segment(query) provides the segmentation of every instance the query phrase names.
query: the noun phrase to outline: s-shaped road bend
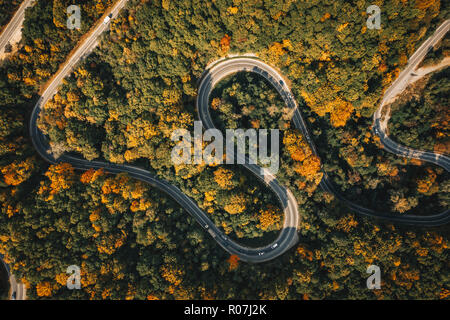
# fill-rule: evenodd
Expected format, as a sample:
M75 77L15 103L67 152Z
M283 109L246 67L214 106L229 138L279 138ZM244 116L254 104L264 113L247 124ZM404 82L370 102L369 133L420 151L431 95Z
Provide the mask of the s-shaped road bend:
M130 165L122 165L100 161L90 161L68 154L64 154L57 159L52 156L47 139L39 130L36 123L42 106L55 94L60 83L70 72L72 67L86 54L95 47L98 36L105 30L106 26L102 24L83 42L62 70L52 79L33 110L30 122L31 135L34 146L39 154L47 161L51 163L68 162L75 168L82 170L95 169L103 169L108 172L113 173L125 172L130 176L145 182L165 192L189 212L204 229L208 231L218 244L231 254L237 255L241 260L254 263L269 261L281 255L297 243L298 239L299 216L297 202L290 190L281 185L275 177L263 168L250 164L243 165L269 187L277 196L284 211L284 222L283 227L277 239L271 244L258 248L250 248L242 246L228 238L208 217L196 204L193 200L184 194L180 189L166 181L156 177L144 169ZM213 66L204 73L198 90L197 105L199 116L205 128L215 128L209 113L209 96L216 83L228 75L241 71L255 72L266 78L278 91L288 107L293 109L294 113L293 120L295 127L302 131L315 154L317 153L313 140L299 111L295 100L291 92L284 82L282 76L274 69L260 60L246 57L240 57L221 61ZM392 221L422 225L437 225L447 223L449 219L447 212L444 219L430 219L430 216L409 220L388 214L379 214L369 209L363 208L347 200L339 194L325 173L320 186L325 190L332 193L354 210L359 213L374 217L388 219ZM117 15L118 10L113 10L113 17ZM127 1L121 1L123 5Z
M278 183L273 176L266 177L266 181L279 197L281 202L289 214L285 215L284 227L279 236L273 244L260 248L249 248L242 246L228 238L208 217L206 213L201 210L192 199L185 195L180 189L166 181L156 177L146 170L130 165L122 165L100 161L90 161L68 154L64 154L57 159L54 158L50 151L49 143L37 126L37 122L41 109L54 95L65 77L69 75L74 65L91 52L96 45L98 37L108 28L108 24L102 23L94 29L78 48L61 69L50 81L34 108L30 120L30 132L33 144L40 156L52 164L64 162L69 163L75 168L80 170L101 169L111 173L126 173L130 176L145 182L165 192L181 205L184 209L190 213L202 227L208 231L218 244L231 254L236 254L241 260L251 262L262 262L271 260L277 257L293 246L298 241L297 230L299 217L297 204L293 195ZM115 18L120 10L126 4L127 0L120 0L111 11L111 19Z
M390 139L387 133L387 123L389 119L389 114L383 115L382 113L384 106L388 105L395 97L403 91L414 78L413 71L418 67L429 51L432 48L443 38L450 28L450 20L445 20L440 26L416 51L410 58L406 67L399 75L398 77L386 91L379 108L374 114L374 133L380 137L380 140L386 150L395 154L424 161L433 163L444 168L446 171L450 171L450 159L448 156L438 153L422 151L409 148L401 145Z
M276 70L260 60L248 57L238 57L222 61L214 65L204 73L199 89L197 100L197 111L205 129L213 129L215 127L209 112L209 100L210 94L215 85L222 79L234 73L241 71L254 72L264 77L278 92L283 99L287 107L293 110L293 116L292 120L294 127L301 131L306 139L315 155L319 156L311 135L303 118L299 110L295 99L290 90L287 86L281 74ZM332 194L339 200L358 214L374 218L381 219L397 223L422 226L438 226L450 222L450 214L449 210L437 214L425 216L411 215L405 215L401 216L386 212L379 212L359 205L345 198L336 187L326 172L325 171L320 185L323 190ZM287 217L295 212L292 208L297 206L295 198L290 196L291 192L279 184L275 177L266 174L265 176L261 173L263 169L256 166L246 164L245 167L262 180L266 177L271 179L268 185L277 195L284 209L285 217L285 227L287 222L295 220ZM430 157L421 157L422 160L432 162L438 164L449 172L448 158L440 155L431 154L435 161L428 160ZM400 148L394 148L393 153L403 155ZM442 28L439 28L438 33L442 37ZM391 88L390 92L394 92Z

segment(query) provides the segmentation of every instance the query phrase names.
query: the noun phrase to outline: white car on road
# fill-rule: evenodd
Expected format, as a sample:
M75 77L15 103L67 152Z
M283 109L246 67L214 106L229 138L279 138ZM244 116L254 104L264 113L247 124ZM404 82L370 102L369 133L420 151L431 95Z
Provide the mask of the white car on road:
M105 25L111 20L112 14L108 14L110 15L106 16L103 22Z

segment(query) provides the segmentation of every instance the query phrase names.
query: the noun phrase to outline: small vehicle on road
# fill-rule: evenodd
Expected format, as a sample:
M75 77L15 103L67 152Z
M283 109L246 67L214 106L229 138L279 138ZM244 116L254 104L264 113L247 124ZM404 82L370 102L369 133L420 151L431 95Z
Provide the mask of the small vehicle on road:
M106 16L103 22L105 25L111 20L112 16L112 14L108 14L110 15Z
M264 255L264 252L259 252L258 255L260 256Z
M272 245L271 248L274 249L278 246L278 243L276 243Z

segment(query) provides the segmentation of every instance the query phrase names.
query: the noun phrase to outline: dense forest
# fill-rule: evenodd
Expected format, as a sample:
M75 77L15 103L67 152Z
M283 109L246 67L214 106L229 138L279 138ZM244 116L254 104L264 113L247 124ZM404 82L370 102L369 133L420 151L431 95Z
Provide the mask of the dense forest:
M180 128L194 129L197 82L208 63L230 54L252 53L279 69L286 77L313 134L321 159L314 156L300 133L291 128L289 114L275 90L259 76L240 73L223 80L212 93L211 108L217 128L280 128L282 147L279 180L295 194L301 216L300 243L285 255L268 263L252 265L227 254L176 202L156 189L123 175L110 175L100 170L76 171L68 164L46 165L33 150L27 130L27 121L42 86L57 70L84 34L113 1L83 1L83 29L67 30L64 25L66 7L71 1L40 1L26 13L21 50L0 66L0 205L0 252L28 289L28 298L77 299L321 299L325 298L368 299L448 299L450 291L448 226L426 229L399 226L359 217L317 186L322 176L320 163L347 197L367 207L399 214L430 214L448 208L449 176L440 168L385 153L371 130L372 116L383 94L415 49L449 14L445 2L427 0L407 1L382 1L382 30L366 29L366 1L258 1L220 0L200 3L186 0L132 1L111 24L111 31L103 36L98 49L78 65L40 115L39 128L48 135L54 156L71 151L85 158L136 164L177 186L197 203L225 233L245 244L256 246L269 243L281 228L282 212L275 196L239 165L174 165L170 160L172 130ZM376 264L382 269L382 290L368 290L365 285L367 265ZM82 290L66 290L66 267L75 264L82 268ZM445 109L445 92L431 85L425 98L431 111L440 98ZM435 81L448 81L445 74Z

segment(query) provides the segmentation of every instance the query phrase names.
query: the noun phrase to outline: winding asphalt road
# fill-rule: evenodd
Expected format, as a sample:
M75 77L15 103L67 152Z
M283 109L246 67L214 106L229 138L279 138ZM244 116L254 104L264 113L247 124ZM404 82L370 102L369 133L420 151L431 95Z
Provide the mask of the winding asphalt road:
M440 153L417 150L402 145L389 138L387 132L387 124L389 120L389 114L383 115L383 108L394 100L393 99L406 89L409 83L413 82L414 75L413 71L416 70L427 54L445 35L450 30L450 20L445 20L437 29L415 52L410 58L407 65L398 77L386 91L379 107L374 114L373 132L380 138L380 141L386 151L404 157L417 159L426 162L432 163L441 167L450 173L450 157ZM427 217L408 215L401 217L399 222L419 225L434 226L444 225L450 221L450 209L448 209L442 213L426 216Z
M48 87L39 100L38 105L43 101L46 102L57 92L57 88L65 77L71 72L73 65L77 63L80 59L87 55L97 44L97 39L110 25L102 23L95 28L90 37L84 42L64 66L55 76ZM0 53L11 39L18 29L22 28L26 9L34 4L36 0L25 0L21 5L16 13L0 36ZM9 278L11 295L10 299L19 300L26 300L26 288L23 283L17 282L15 277L13 274L9 274ZM38 140L43 138L41 133L37 129L35 125L40 110L39 107L34 109L31 118L33 123L30 127L32 136L33 138L33 130L39 133ZM110 13L112 18L116 17L119 11L124 7L128 0L121 0L111 9ZM9 273L9 268L0 255L0 261L6 265ZM39 149L36 147L35 140L37 140L32 138L33 143L40 154Z
M25 10L31 6L35 4L35 0L24 0L16 12L3 31L0 35L0 55L4 52L5 48L8 43L11 43L12 39L17 32L19 32L22 27L25 17ZM0 253L0 260L2 264L4 264L8 272L9 281L10 283L11 299L18 300L25 300L26 296L26 289L25 285L21 283L17 283L14 275L10 273L10 269L8 265L3 261L3 257Z
M53 78L39 99L33 110L30 121L30 132L33 144L38 153L48 162L53 163L67 162L77 169L84 170L101 168L110 173L118 173L125 172L130 176L145 182L165 192L175 200L196 219L199 224L227 251L231 254L236 254L241 260L251 262L262 262L271 260L277 257L293 246L298 240L297 229L299 222L298 206L292 193L278 183L273 175L265 175L262 179L277 195L285 211L284 228L273 244L259 248L250 248L242 246L228 238L208 217L206 213L202 211L192 199L187 196L177 187L164 180L157 178L149 172L141 168L129 165L122 165L99 161L88 161L70 154L65 154L56 159L51 155L49 144L46 138L38 128L37 123L41 109L55 94L63 79L70 74L73 66L92 51L97 44L97 38L109 27L102 23L90 34ZM118 3L112 10L112 20L116 17L120 9L128 2L124 0ZM254 173L258 176L260 168L252 167Z
M380 137L380 140L386 150L395 154L428 162L433 163L444 168L446 171L450 171L450 158L444 154L417 150L401 145L390 139L387 133L387 125L389 118L389 114L382 115L385 106L392 102L395 97L405 90L409 83L414 80L413 71L418 67L432 47L433 47L443 38L450 28L450 20L446 20L435 32L432 36L427 39L415 52L410 58L406 67L400 74L390 87L386 91L380 106L374 114L374 133Z
M103 169L108 172L113 173L125 172L130 176L145 182L165 192L175 200L186 210L190 213L203 228L207 230L220 246L230 253L239 256L241 260L256 263L272 260L285 252L298 241L297 229L299 225L299 216L297 202L290 190L281 185L275 177L256 165L248 164L243 165L269 187L276 194L284 212L284 223L283 228L278 237L272 244L259 248L250 248L242 246L228 238L208 217L196 204L192 199L187 196L178 188L166 181L155 177L149 171L130 165L122 165L99 161L88 161L70 154L64 154L57 159L52 156L47 139L37 128L37 121L42 107L56 92L64 77L70 74L72 67L91 51L97 45L97 39L103 31L107 29L107 25L101 23L85 40L71 57L63 68L55 75L38 101L32 113L30 121L30 130L33 143L38 153L46 160L51 163L68 162L75 168L82 170L95 169ZM205 128L215 128L209 113L209 96L216 83L228 75L241 71L255 72L266 78L279 92L287 106L293 110L293 123L303 134L317 156L316 148L291 92L285 83L282 76L274 69L260 60L246 57L239 57L219 62L205 72L200 84L197 100L197 107L200 118ZM450 218L447 211L442 214L431 216L405 216L399 217L389 213L378 213L372 210L361 207L346 199L337 191L328 175L325 173L320 185L324 190L333 194L356 212L368 216L385 219L395 222L427 226L440 225L449 222ZM125 5L126 1L121 1L112 11L112 18L116 16L119 10Z
M249 57L239 57L222 61L214 65L204 73L199 89L197 101L197 110L200 118L205 128L210 129L215 128L209 112L209 100L210 94L215 85L224 78L234 73L241 71L253 72L262 76L271 83L283 99L287 107L293 109L293 120L294 127L301 131L309 144L314 154L319 157L319 155L307 126L299 110L295 99L280 73L273 68L258 59ZM347 199L342 195L325 171L320 185L323 190L332 194L339 200L355 212L361 215L386 220L397 223L422 226L438 226L450 222L450 214L449 210L439 214L423 216L413 215L399 215L388 212L379 212L359 205ZM270 185L280 185L274 177L269 186L277 195L281 202L285 212L285 226L295 219L288 217L295 213L291 208L298 207L295 198L286 196L289 191L284 188L274 188ZM429 153L431 154L423 156L421 160L432 162L441 166L449 172L449 168L446 157ZM261 168L254 165L243 165L262 180L261 174L258 172ZM405 147L397 146L391 148L392 152L399 155L409 156L403 153ZM387 140L383 140L387 144L386 150L391 146ZM442 35L441 31L437 34ZM391 88L390 92L395 91Z
M16 12L13 17L0 35L0 54L4 52L6 45L10 43L12 36L21 30L25 17L25 11L28 7L32 6L35 2L35 0L25 0L20 6Z

